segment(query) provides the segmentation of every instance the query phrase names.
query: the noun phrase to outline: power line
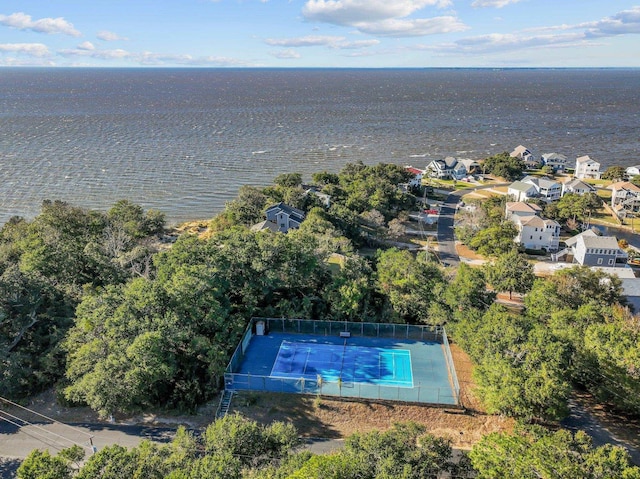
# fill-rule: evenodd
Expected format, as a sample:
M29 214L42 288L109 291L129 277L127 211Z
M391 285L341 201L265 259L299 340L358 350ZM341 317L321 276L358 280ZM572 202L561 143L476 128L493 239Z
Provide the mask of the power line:
M73 426L61 422L18 404L10 400L0 396L0 401L6 403L57 424L68 428L78 433L88 436L88 445L80 443L74 440L43 428L27 420L12 414L4 410L0 409L0 419L18 427L23 433L58 450L63 449L42 438L46 439L62 446L62 444L55 440L50 438L43 434L38 434L33 431L31 434L24 429L25 426L29 426L34 429L42 431L50 436L54 436L77 446L91 450L91 452L95 452L95 448L93 444L93 435ZM9 419L5 416L12 418L13 420ZM37 434L37 437L33 434Z
M35 424L25 420L17 416L11 414L4 410L0 410L0 414L3 414L10 417L15 420L23 422L22 426L18 426L21 428L25 426L30 426L35 429L43 431L48 434L55 436L71 443L77 445L81 447L88 447L84 445L58 434L51 431L47 431L47 430ZM6 418L2 417L4 419L8 421ZM14 425L16 424L12 422Z
M66 424L44 415L33 410L20 405L20 404L14 402L1 396L0 397L0 401L2 401L31 413L58 424L62 425L75 431L85 435L91 438L95 437L93 435L73 426Z

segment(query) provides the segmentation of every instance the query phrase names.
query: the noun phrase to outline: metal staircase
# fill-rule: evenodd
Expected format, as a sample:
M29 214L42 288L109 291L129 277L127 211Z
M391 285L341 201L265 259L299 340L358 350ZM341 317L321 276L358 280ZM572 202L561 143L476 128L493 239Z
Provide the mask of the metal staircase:
M219 405L216 414L217 419L225 417L228 412L230 408L233 395L234 391L229 390L225 389L221 397Z

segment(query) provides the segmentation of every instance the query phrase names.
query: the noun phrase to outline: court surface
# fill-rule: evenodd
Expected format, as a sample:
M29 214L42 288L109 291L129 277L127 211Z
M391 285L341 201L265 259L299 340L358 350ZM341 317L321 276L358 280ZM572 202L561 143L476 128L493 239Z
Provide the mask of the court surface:
M411 369L411 355L409 350L349 345L345 343L341 345L283 341L281 345L269 377L292 378L302 378L315 380L320 376L325 381L334 382L339 380L346 383L351 382L379 384L384 386L413 387L413 379Z
M229 389L237 389L331 395L346 397L379 399L438 404L457 404L457 398L449 374L442 344L432 341L355 336L345 339L338 336L325 336L304 334L272 332L264 336L253 336L248 344L242 361L237 369L226 376Z

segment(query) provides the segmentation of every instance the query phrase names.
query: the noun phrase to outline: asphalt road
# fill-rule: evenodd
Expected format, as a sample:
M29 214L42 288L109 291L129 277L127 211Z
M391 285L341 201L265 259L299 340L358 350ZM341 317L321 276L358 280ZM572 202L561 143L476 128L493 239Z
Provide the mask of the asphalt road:
M498 183L496 184L486 185L463 189L455 191L449 194L442 204L438 221L437 236L440 261L446 266L451 266L456 268L459 264L460 260L455 247L455 242L454 219L458 203L464 195L477 190L486 189L490 189L506 185L508 183Z
M462 196L472 190L466 189L452 192L446 198L440 209L440 214L438 220L437 236L438 242L438 248L440 260L445 266L451 266L457 268L459 261L459 257L456 251L455 244L454 221L457 206Z
M592 438L594 446L601 446L606 444L610 444L623 447L627 450L632 460L636 465L640 466L640 451L632 445L617 437L607 429L577 401L571 399L569 402L570 415L561 422L562 427L570 430L575 433L580 430L584 431Z

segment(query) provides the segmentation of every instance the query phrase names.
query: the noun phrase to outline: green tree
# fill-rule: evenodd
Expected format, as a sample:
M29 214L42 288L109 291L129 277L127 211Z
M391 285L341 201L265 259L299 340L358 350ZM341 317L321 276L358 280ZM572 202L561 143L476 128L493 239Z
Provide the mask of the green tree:
M514 181L521 178L526 168L524 162L516 158L510 156L508 152L503 152L490 157L484 160L483 167L484 171L503 178L508 181Z
M469 246L485 256L499 256L515 249L516 247L514 240L517 234L517 231L514 224L509 221L504 221L499 224L479 231L469 243Z
M299 187L302 183L302 175L299 173L284 173L277 176L274 180L274 184L278 186L289 188Z
M228 218L235 224L240 224L249 226L264 220L264 213L267 201L267 197L261 189L252 186L244 185L239 188L237 197L233 200L225 204L225 212Z
M339 184L339 176L336 174L327 172L326 170L322 172L314 173L312 176L312 182L317 185L335 185Z
M615 165L609 167L601 174L601 178L607 180L618 181L622 181L626 176L626 169L621 166Z
M17 479L69 479L72 477L70 464L64 459L57 456L51 456L48 451L41 451L35 448L25 459L17 470Z
M416 257L408 251L393 248L378 252L376 269L378 288L387 298L394 311L399 317L412 322L420 322L427 321L430 303L434 300L434 287L443 280L442 274L436 265L425 260L420 256Z
M566 430L548 431L540 427L519 427L513 434L501 433L493 433L486 436L474 446L469 456L479 479L511 478L516 477L525 479L552 478L565 479L582 478L587 479L610 478L633 478L640 477L640 469L630 463L628 453L622 448L609 445L593 448L589 437L583 432L579 432L574 435Z
M490 284L498 291L508 291L510 300L512 298L512 292L525 294L532 288L535 277L533 271L533 265L526 260L526 258L515 249L501 255L491 263L487 269L487 277Z

